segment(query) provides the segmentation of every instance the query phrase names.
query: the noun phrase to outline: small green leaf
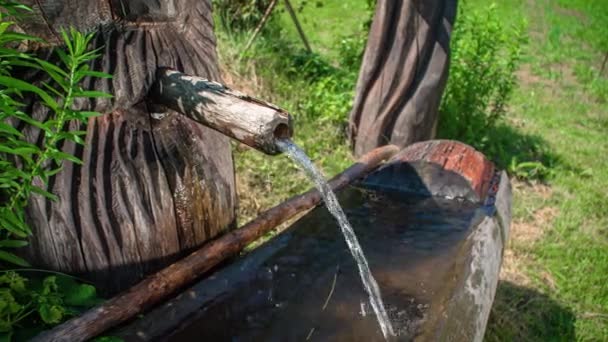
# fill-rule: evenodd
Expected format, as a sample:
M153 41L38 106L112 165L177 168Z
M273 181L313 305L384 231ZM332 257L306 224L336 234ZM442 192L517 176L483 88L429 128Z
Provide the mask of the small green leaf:
M58 199L59 198L55 195L49 192L48 191L37 186L32 186L31 189L32 192L40 195L53 201L57 201Z
M0 22L0 34L4 33L8 27L12 26L15 23L10 21Z
M17 137L23 137L23 134L12 126L7 124L3 122L0 122L0 132L4 132L2 133L13 135Z
M45 323L50 324L55 324L60 323L64 315L65 309L59 305L49 304L42 304L38 309L41 318Z
M0 188L6 189L11 188L19 188L20 186L20 184L9 178L1 178L0 181Z
M16 248L23 247L28 245L28 242L24 240L0 240L0 248Z
M74 306L86 306L86 307L97 304L98 301L95 287L91 285L87 284L80 284L70 289L70 293L67 293L64 299L66 304Z
M11 148L5 145L1 144L0 145L0 152L8 153L10 154L22 156L28 156L34 154L35 154L39 151L35 149L30 147L23 147Z
M31 232L24 222L22 218L18 216L11 210L6 207L4 207L0 213L0 226L5 229L21 238L26 238Z
M80 71L80 73L85 76L93 77L98 78L112 78L112 75L107 73L94 71L88 70L86 70Z
M56 49L55 51L65 66L70 66L71 64L71 60L69 56L61 49Z
M12 226L19 227L22 231L25 226L25 224L22 217L6 207L2 207L0 213L0 220L2 219L6 219L6 221L10 222Z
M67 31L62 29L61 32L62 37L65 45L66 46L68 51L72 56L75 55L72 40L68 35Z
M44 60L35 58L37 59L34 60L47 71L51 71L62 77L67 78L68 74L63 70L55 65L48 62Z
M75 97L97 98L111 98L114 97L110 94L104 92L98 91L79 91L74 94Z
M12 33L3 33L0 37L0 42L7 43L5 42L22 41L36 41L40 42L41 40L40 38L36 38L36 37L25 34L14 32L10 32Z
M84 118L97 117L102 115L101 113L92 111L82 111L77 113Z
M0 251L0 260L3 260L12 264L13 264L24 267L30 267L30 265L27 261L22 258L17 256L12 253L1 250Z
M11 60L11 65L16 66L20 66L38 70L39 68L40 70L40 66L36 64L29 61L28 62L29 56L25 55L24 54L25 58L22 57L24 56L19 56L23 58L21 59L19 59Z
M45 170L44 173L45 177L49 178L55 175L61 171L63 169L62 166L59 166L59 167L49 170Z
M51 109L55 110L58 106L55 100L44 91L40 88L26 82L16 79L12 77L4 76L0 76L0 83L8 88L14 88L19 90L32 92L37 94Z
M21 112L19 112L15 114L15 117L33 126L38 128L43 129L45 128L44 123L38 121L32 118L26 114Z
M79 158L71 154L66 153L61 151L56 151L51 153L52 158L58 163L62 161L67 160L79 165L81 165L84 163Z
M43 82L42 85L43 85L45 89L49 90L51 92L59 98L63 99L64 98L64 94L60 93L59 91L48 84L49 83ZM61 86L65 92L67 89L60 84L60 88Z

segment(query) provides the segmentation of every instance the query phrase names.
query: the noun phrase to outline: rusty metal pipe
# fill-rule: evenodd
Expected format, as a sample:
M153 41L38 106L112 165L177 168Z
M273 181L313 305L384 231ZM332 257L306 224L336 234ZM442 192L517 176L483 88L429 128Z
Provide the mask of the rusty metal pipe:
M151 91L150 99L156 103L165 106L185 115L195 121L209 127L243 143L270 155L275 155L281 152L275 144L276 139L290 138L293 134L292 122L291 117L287 112L274 105L230 89L224 85L199 77L186 75L174 70L163 68L158 70L156 82Z

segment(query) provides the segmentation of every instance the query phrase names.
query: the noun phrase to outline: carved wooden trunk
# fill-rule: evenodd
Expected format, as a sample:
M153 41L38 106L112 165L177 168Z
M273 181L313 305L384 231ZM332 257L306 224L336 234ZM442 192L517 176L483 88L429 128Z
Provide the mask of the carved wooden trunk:
M66 142L60 149L83 159L83 166L66 163L62 172L50 180L49 189L60 198L54 203L39 196L32 197L26 216L34 232L27 254L35 266L81 275L92 280L108 294L125 288L152 271L158 269L228 228L234 223L235 196L233 163L228 138L171 111L158 112L148 102L146 97L159 67L168 67L193 75L219 80L219 75L210 1L198 0L27 0L26 4L34 9L34 16L18 24L27 33L45 38L53 44L59 43L58 34L62 28L72 26L82 31L97 31L94 47L101 48L102 55L91 67L115 75L111 80L86 81L86 87L114 94L113 100L82 101L78 106L99 111L105 115L90 120L87 125L79 128L87 131L85 147ZM48 116L48 112L37 103L30 103L30 112L39 119ZM40 131L21 125L31 141L41 141ZM44 47L37 52L49 60L55 59ZM44 80L40 74L28 74L26 78L39 82ZM78 124L73 122L70 128L77 128Z
M350 126L349 133L355 155L359 156L376 147L388 144L404 147L415 142L434 138L438 117L438 109L448 73L449 57L449 43L452 27L455 19L457 0L378 0L359 76L353 108L350 114Z

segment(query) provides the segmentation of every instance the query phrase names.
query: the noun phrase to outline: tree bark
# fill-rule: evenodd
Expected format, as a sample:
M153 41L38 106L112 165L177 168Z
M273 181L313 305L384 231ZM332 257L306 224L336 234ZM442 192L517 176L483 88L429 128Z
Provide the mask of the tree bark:
M350 115L349 134L355 155L360 155L376 147L389 143L404 147L414 142L429 139L434 137L438 116L438 109L447 77L449 58L449 40L456 13L457 0L378 0L376 11L371 28L358 80L353 108Z
M163 267L234 225L236 204L234 173L230 146L228 138L171 110L153 111L147 97L159 67L170 67L178 71L220 81L210 1L198 0L103 0L50 0L44 1L28 0L24 3L34 9L33 15L18 24L24 32L47 39L52 45L60 43L57 33L71 25L81 31L97 32L92 48L100 48L101 57L92 63L91 68L113 74L113 79L84 80L84 87L114 94L113 100L81 100L76 109L96 110L105 115L90 120L86 125L71 121L68 127L87 131L85 146L66 142L59 148L85 161L82 166L65 162L64 170L50 180L48 190L57 195L60 200L53 202L36 195L30 201L26 215L33 232L26 257L37 267L80 275L92 281L107 295L125 289L150 273ZM48 111L31 98L28 111L40 121L50 116ZM23 123L18 126L33 143L43 139L40 131ZM58 60L45 46L36 53L54 63ZM40 73L23 75L27 79L42 82L46 76Z
M127 291L119 295L73 319L56 327L49 332L40 335L33 341L82 341L87 340L133 317L137 314L167 298L172 293L188 284L216 265L239 252L250 243L256 240L264 234L299 213L315 206L321 201L321 196L317 189L313 189L301 195L294 197L263 213L257 218L243 227L223 236L204 246L178 262L149 277ZM394 146L385 146L369 153L348 169L331 180L330 185L332 189L339 189L362 177L374 169L383 161L388 159L394 154L398 152L398 148Z

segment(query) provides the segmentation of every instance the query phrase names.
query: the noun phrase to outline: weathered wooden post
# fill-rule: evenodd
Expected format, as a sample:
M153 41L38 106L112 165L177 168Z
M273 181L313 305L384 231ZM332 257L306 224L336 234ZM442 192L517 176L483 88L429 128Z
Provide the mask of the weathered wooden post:
M59 197L58 201L52 202L38 196L31 199L26 217L34 232L26 255L35 266L80 275L91 280L107 295L124 289L234 226L236 198L233 164L229 140L226 136L195 121L198 117L189 117L164 106L158 106L157 95L149 93L156 82L159 69L167 67L188 74L212 80L220 80L210 0L79 0L25 0L25 4L34 9L34 14L17 24L23 32L44 38L52 45L61 43L58 32L71 26L81 31L97 31L93 48L101 48L101 57L90 67L112 74L112 80L85 81L85 87L114 94L113 100L90 100L79 102L78 107L100 111L104 116L91 119L83 128L73 122L70 127L87 131L85 147L67 142L59 147L84 161L83 166L66 163L62 172L50 180L49 189ZM49 111L32 102L28 110L39 119L46 117ZM37 129L23 125L24 132L31 141L38 141L41 135ZM276 134L289 135L290 131L284 117ZM44 58L54 60L49 47L37 51ZM203 106L196 113L200 119L212 109ZM42 83L41 74L23 76ZM249 102L249 106L264 109L264 105ZM231 98L242 106L245 99ZM235 128L233 137L238 138L239 131Z
M349 136L354 149L354 153L358 156L376 147L389 143L404 147L414 142L433 138L438 117L438 108L446 81L449 61L449 41L453 23L455 19L457 0L378 0L359 76L353 108L350 117Z

